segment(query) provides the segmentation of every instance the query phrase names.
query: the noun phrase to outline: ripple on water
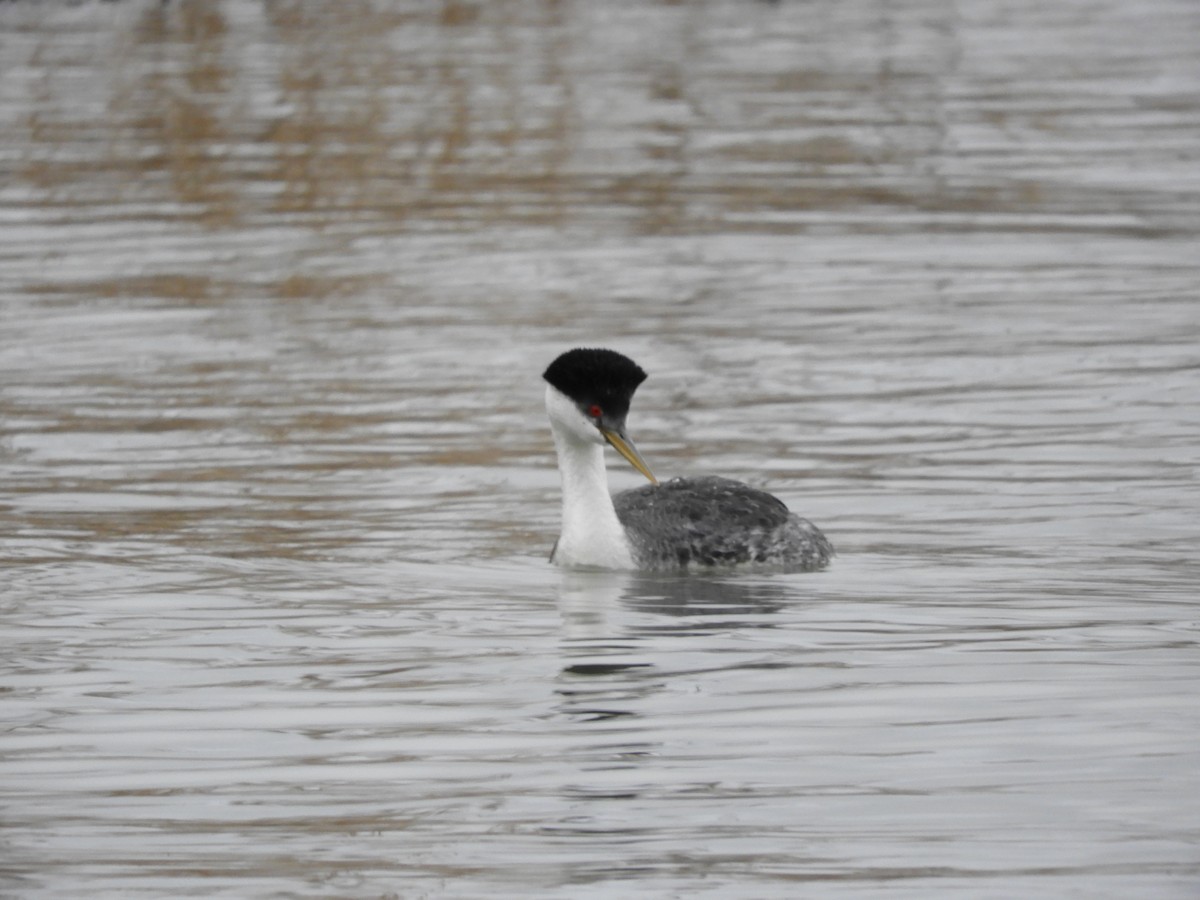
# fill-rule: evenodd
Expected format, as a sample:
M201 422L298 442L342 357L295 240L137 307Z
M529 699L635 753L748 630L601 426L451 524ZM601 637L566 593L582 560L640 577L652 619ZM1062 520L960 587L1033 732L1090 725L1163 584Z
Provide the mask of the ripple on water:
M352 16L234 1L221 4L0 4L5 189L0 221L0 624L5 640L0 776L8 823L2 893L23 898L173 896L797 896L1191 896L1200 880L1196 847L1197 451L1195 4L988 6L872 3L540 4L356 7ZM558 485L537 376L550 358L577 344L611 344L648 368L629 427L660 475L717 473L763 485L827 531L841 555L814 575L693 578L558 572L545 563L558 523ZM613 467L614 487L635 486L637 474Z

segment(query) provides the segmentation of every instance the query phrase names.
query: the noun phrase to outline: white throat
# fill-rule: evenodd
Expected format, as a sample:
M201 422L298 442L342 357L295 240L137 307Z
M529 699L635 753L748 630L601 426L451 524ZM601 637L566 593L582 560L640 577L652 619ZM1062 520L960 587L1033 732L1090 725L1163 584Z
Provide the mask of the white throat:
M555 564L566 567L592 567L610 569L632 569L633 563L630 545L616 514L608 487L605 463L603 438L591 423L586 420L571 400L552 386L546 386L546 406L554 437L562 486L562 529L553 557Z

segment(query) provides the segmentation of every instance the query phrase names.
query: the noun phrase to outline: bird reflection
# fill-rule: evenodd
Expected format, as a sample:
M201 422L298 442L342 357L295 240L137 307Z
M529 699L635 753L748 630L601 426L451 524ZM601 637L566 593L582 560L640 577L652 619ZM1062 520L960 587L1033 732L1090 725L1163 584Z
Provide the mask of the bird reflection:
M678 636L773 626L770 617L792 599L788 584L770 580L718 579L600 571L568 571L563 574L558 603L563 620L562 665L556 690L562 699L560 711L579 721L596 722L636 716L642 700L662 689L672 675L658 664L674 649L655 642L665 636Z
M757 616L775 614L788 601L789 591L774 581L749 582L743 579L702 579L690 577L639 575L631 578L622 596L622 602L641 612L678 617ZM690 631L711 629L689 624L683 624L675 628L666 625L667 630ZM766 627L769 623L754 621L737 623L740 628L745 626Z
M770 627L772 623L761 618L775 613L796 598L790 583L771 580L747 580L743 578L711 579L664 574L618 573L601 571L572 571L564 574L559 593L559 607L564 619L564 635L567 641L612 639L615 633L627 637L646 631L689 633L710 631L715 627ZM610 619L620 619L626 611L673 617L676 621L668 621L648 626L643 622L610 623ZM704 622L721 616L722 622ZM728 617L743 617L732 624Z

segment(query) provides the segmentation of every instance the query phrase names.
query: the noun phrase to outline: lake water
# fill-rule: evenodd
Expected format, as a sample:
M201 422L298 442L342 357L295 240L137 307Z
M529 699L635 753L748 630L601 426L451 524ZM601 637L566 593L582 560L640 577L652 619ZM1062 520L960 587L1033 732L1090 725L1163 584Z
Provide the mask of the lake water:
M0 713L0 896L13 897L443 898L1200 897L1200 7L1190 0L708 2L276 3L0 3ZM714 472L763 485L826 530L840 554L822 574L685 577L560 572L547 564L560 501L539 373L559 351L581 344L619 348L650 371L630 414L631 434L659 476ZM613 488L637 485L638 475L611 457Z

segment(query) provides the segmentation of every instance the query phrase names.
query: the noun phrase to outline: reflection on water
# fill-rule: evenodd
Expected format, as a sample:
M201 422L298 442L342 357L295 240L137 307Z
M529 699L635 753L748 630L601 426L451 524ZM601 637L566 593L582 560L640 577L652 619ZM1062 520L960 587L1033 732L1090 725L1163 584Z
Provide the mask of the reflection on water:
M655 579L643 578L636 588L626 593L624 599L635 608L644 612L680 617L743 616L776 612L794 597L788 586L757 582L748 579L723 577L711 579Z
M1133 12L1083 3L997 15L984 5L951 10L938 0L900 4L622 3L391 4L343 3L335 9L292 4L135 3L6 10L6 66L28 95L12 90L5 106L10 166L21 180L9 195L32 220L48 224L77 206L91 209L91 223L116 218L137 232L153 224L194 225L213 235L266 228L331 228L341 236L312 242L325 258L359 238L443 229L622 227L648 233L926 228L1019 231L1060 227L1149 235L1191 232L1196 178L1186 152L1196 123L1188 117L1194 10L1189 3L1158 0L1152 10ZM127 271L119 281L97 280L92 293L155 287L198 300L236 294L239 271L179 272ZM351 265L324 274L293 273L268 284L281 294L299 297L361 291L376 273ZM1112 34L1134 28L1146 55L1113 59ZM1137 173L1121 163L1136 152Z
M1200 179L1195 3L759 2L258 3L0 3L0 631L4 638L0 779L5 821L4 897L603 896L1098 896L1192 897L1198 888L1196 597ZM558 487L537 373L566 346L614 345L648 368L629 426L657 472L724 474L764 486L825 528L841 553L830 570L803 576L694 578L554 571L545 561L557 527ZM614 488L636 485L637 474L613 467Z
M775 580L735 575L708 577L691 577L653 573L612 574L604 572L570 571L563 573L564 580L558 599L568 633L596 631L602 634L609 633L611 627L603 616L619 602L638 612L674 617L676 624L659 619L659 624L686 632L698 627L707 627L707 618L724 615L737 616L744 623L753 615L769 616L793 600L795 585L790 579Z

